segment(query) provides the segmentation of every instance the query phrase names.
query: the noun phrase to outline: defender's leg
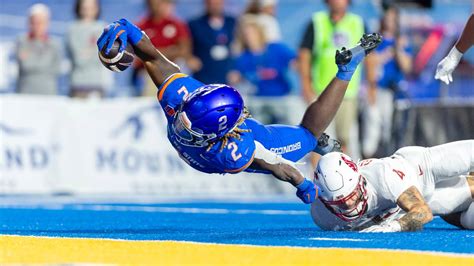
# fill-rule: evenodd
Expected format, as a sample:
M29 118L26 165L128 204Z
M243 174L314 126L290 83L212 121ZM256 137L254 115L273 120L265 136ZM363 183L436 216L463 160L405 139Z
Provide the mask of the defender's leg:
M451 224L460 228L467 229L474 229L474 176L466 176L466 184L470 193L470 201L468 198L468 204L462 204L465 206L460 206L452 211L454 212L441 216L442 219ZM445 195L444 201L450 202L454 199L462 197L463 191L457 191L451 190L449 195ZM460 212L459 209L463 209Z
M395 154L404 158L414 165L427 178L427 182L433 183L433 185L442 180L466 174L474 169L474 140L465 140L463 141L458 141L432 147L428 148L412 146L399 149Z

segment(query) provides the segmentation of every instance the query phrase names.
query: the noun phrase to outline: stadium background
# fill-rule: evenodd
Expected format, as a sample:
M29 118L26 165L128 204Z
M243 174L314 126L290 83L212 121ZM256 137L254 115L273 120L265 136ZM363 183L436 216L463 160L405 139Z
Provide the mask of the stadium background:
M27 31L27 10L35 1L17 0L1 0L0 5L0 200L0 263L80 263L233 264L339 264L352 262L366 264L473 264L474 234L458 230L436 218L423 232L392 235L323 232L313 225L307 207L297 202L292 187L262 175L205 175L194 171L181 162L166 140L163 116L153 99L130 98L129 71L112 76L108 99L81 101L65 97L27 96L13 94L18 71L12 53L16 36ZM400 138L396 145L433 145L458 139L474 138L474 96L473 79L474 51L465 54L464 71L458 71L453 84L447 87L432 79L436 64L447 53L473 8L472 1L435 0L431 9L404 8L402 21L405 32L426 38L438 28L444 29L444 35L425 67L404 85L405 93L398 101L397 110L401 121L399 126ZM324 8L323 1L279 0L277 16L286 44L296 49L311 13ZM143 0L102 0L102 20L110 22L122 16L135 20L145 13ZM62 38L73 17L72 0L41 1L50 6L52 13L51 33ZM380 14L375 1L354 0L350 10L368 19L369 28L376 28ZM178 0L176 12L184 21L200 14L203 9L201 0ZM244 0L226 0L226 11L238 16L247 4ZM59 94L67 95L69 62L64 60ZM293 92L298 95L297 77L293 72Z

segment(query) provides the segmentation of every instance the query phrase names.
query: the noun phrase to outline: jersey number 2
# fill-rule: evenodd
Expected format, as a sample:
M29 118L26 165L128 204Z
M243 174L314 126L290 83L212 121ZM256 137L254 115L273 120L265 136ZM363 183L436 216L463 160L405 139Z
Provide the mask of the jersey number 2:
M241 153L237 153L238 146L237 145L235 142L230 142L227 147L229 150L233 150L231 151L231 155L234 161L236 161L242 157Z

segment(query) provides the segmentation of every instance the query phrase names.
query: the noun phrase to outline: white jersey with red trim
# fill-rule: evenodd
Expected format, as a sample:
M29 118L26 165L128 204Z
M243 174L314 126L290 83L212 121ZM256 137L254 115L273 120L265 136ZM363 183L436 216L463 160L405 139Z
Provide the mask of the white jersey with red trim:
M345 222L329 211L319 199L312 204L311 212L314 222L324 230L361 230L367 227L400 218L404 213L397 205L397 200L400 195L413 185L419 190L431 209L434 215L443 215L465 211L473 201L469 185L464 175L474 170L474 140L464 140L436 146L428 148L415 146L400 148L393 156L380 159L371 159L360 161L358 165L359 173L367 180L366 188L368 201L366 213L361 218L351 222Z
M344 221L335 215L318 199L312 205L311 212L314 222L320 227L325 230L360 230L373 225L378 224L398 218L404 213L398 206L397 201L398 197L405 191L412 186L416 186L420 191L423 186L421 180L413 167L403 158L395 156L379 159L371 159L360 161L358 165L359 172L366 181L367 201L367 210L362 217L354 221Z

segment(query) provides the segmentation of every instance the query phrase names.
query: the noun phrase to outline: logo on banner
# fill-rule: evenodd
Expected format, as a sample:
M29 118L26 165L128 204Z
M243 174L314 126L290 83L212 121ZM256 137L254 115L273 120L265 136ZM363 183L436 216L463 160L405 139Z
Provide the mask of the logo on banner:
M9 135L26 135L33 134L33 131L29 129L21 128L14 128L9 126L5 124L0 122L0 133L3 133Z
M43 139L38 140L34 129L24 128L9 125L3 122L0 122L0 134L2 141L0 147L0 170L6 171L9 170L25 170L25 171L46 169L51 163L53 155L57 150L57 145L46 143ZM16 139L21 138L20 142Z
M154 106L140 110L137 112L133 113L126 118L124 122L120 124L117 128L112 131L111 137L116 138L129 132L131 132L127 134L131 134L131 138L136 141L140 140L142 137L147 125L144 121L144 116L150 113L155 113L160 114L161 110L160 106L154 104ZM157 124L162 124L161 118L160 120L157 120Z
M175 153L169 152L164 153L159 151L159 147L154 147L146 144L153 138L162 139L163 142L167 142L166 129L166 124L162 118L162 108L158 105L144 108L129 114L125 118L118 126L114 127L110 134L111 138L107 145L99 147L96 152L96 166L98 171L110 171L114 173L124 172L130 174L135 174L138 172L143 172L155 175L164 168L173 171L182 167L182 163ZM155 119L150 119L150 115L157 118Z

